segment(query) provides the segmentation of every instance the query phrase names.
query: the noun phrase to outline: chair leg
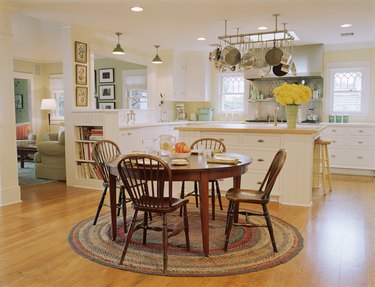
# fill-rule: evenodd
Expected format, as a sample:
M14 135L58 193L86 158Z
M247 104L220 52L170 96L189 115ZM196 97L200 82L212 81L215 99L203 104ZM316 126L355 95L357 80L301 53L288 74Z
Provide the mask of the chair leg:
M330 165L328 151L328 147L326 144L325 148L326 158L327 172L328 176L329 190L331 193L332 189L331 174L330 169Z
M182 199L184 199L185 195L184 196L185 186L185 182L183 181L181 186L181 190L180 197ZM183 209L181 206L180 211L180 216L184 215L183 214Z
M109 186L106 186L103 191L102 196L99 203L95 217L93 224L94 225L96 225L99 215L105 199L108 187Z
M212 220L215 220L215 186L213 180L211 183L211 194L212 210Z
M144 212L143 229L143 241L142 241L145 246L147 239L147 230L148 222L149 214L151 213L147 212Z
M127 233L126 239L123 250L119 264L122 265L128 248L132 235L134 231L136 221L138 210L134 210L133 218L132 219L128 234Z
M163 213L162 218L163 216L163 231L162 229L163 237L163 273L165 273L167 269L167 260L168 262L167 253L168 238L167 227L167 219L166 214Z
M221 210L223 210L222 202L221 197L221 191L219 187L219 183L216 179L215 181L216 189L216 195L217 193L220 209Z
M121 190L121 186L120 189L118 201L118 207L117 216L119 216L121 211L121 205L123 198L122 199L123 195L123 192Z
M198 204L199 200L198 195L198 184L195 180L194 185L194 191L195 199L196 207L200 206Z
M268 210L266 205L262 205L264 215L267 225L271 240L274 252L278 252L275 239L274 236L273 229L271 221Z
M124 232L126 235L127 231L127 224L126 220L127 216L127 208L126 204L127 204L125 192L123 187L120 188L120 193L122 193L122 201L121 203L123 216L124 228Z
M188 215L187 211L187 207L186 203L183 207L184 211L184 227L186 242L187 251L190 252L190 245L189 232Z
M324 147L325 146L321 145L321 158L322 172L321 176L322 178L323 192L325 196L326 194L326 185L325 180L326 180L325 176L326 178L325 163L325 152Z
M227 225L225 229L226 235L224 247L224 251L227 252L229 242L229 238L231 230L233 219L234 207L235 205L233 201L230 201L228 209L227 220Z

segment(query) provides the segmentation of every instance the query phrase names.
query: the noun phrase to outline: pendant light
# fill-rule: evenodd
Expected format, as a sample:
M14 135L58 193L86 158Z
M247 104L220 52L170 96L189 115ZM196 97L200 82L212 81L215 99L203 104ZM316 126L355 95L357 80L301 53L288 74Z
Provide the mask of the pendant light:
M118 35L118 42L115 48L113 49L112 54L117 55L121 55L125 54L125 53L119 42L120 36L123 33L117 32L116 33L117 37Z
M161 64L163 63L161 59L158 54L158 49L160 46L158 45L153 46L156 48L156 54L153 60L152 61L153 64Z

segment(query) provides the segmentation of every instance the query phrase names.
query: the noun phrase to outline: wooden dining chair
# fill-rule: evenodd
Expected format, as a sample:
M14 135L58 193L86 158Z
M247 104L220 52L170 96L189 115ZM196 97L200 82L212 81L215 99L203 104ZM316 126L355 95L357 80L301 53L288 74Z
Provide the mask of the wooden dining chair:
M203 149L207 150L207 149L217 153L222 153L226 152L225 144L221 141L215 138L201 138L196 140L191 144L190 149L193 150L199 150ZM211 187L211 191L212 211L212 219L215 220L215 199L217 195L219 204L220 209L223 210L221 197L221 193L218 180L210 180ZM186 194L185 193L185 182L182 182L181 191L181 198L188 196L194 195L195 199L196 207L198 207L198 199L199 193L198 182L194 181L194 190ZM215 193L216 190L216 195Z
M103 180L103 191L98 205L96 214L94 220L93 225L96 225L100 212L103 206L109 206L104 203L107 192L109 185L109 174L108 170L106 166L106 161L111 158L121 155L120 149L116 143L110 140L100 140L95 142L92 146L92 150L91 152L92 158L95 162L96 165ZM119 197L117 205L118 211L117 215L119 215L121 208L123 213L124 227L125 232L127 231L126 222L126 217L127 213L126 208L126 203L130 201L130 199L127 199L124 188L118 179L116 186L119 190Z
M190 245L187 207L188 199L182 199L173 197L172 180L172 173L170 168L165 161L155 156L144 154L129 154L122 158L118 164L118 169L120 177L131 199L134 212L124 246L119 264L123 264L128 247L134 231L140 228L143 229L143 244L146 244L147 230L162 231L163 251L163 272L165 273L167 269L167 252L168 238L176 235L185 230L186 248L190 252ZM183 209L183 224L175 226L168 226L167 215L181 208ZM162 227L158 226L154 216L153 221L153 226L148 226L149 213L162 216ZM136 226L137 216L139 211L144 212L143 217L143 222Z
M276 180L286 160L286 152L284 149L280 149L276 154L262 183L258 190L232 188L228 190L226 196L229 202L225 232L226 235L224 247L224 251L227 251L231 229L233 224L248 227L267 227L269 232L274 252L278 252L275 240L270 216L267 207L270 197L270 195ZM234 212L237 204L239 208L239 214L245 215L246 219L245 223L233 223L234 217ZM264 216L267 225L257 225L250 223L249 216ZM257 211L241 210L240 204L243 204L261 205L262 209L261 213Z

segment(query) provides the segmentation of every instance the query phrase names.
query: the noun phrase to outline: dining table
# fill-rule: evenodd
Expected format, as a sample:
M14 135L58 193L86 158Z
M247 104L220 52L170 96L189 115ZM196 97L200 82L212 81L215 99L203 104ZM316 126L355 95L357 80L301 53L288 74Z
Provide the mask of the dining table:
M228 178L233 178L233 188L240 188L241 182L241 175L247 172L247 166L252 163L252 158L246 155L235 153L226 153L226 156L237 159L236 163L224 163L219 160L213 163L203 154L192 154L188 159L188 163L184 165L174 165L172 160L168 156L162 157L170 166L172 173L172 181L180 182L195 181L199 183L200 212L203 252L204 256L209 256L209 181ZM109 174L109 186L111 218L112 236L112 240L115 240L117 235L117 223L116 182L119 177L118 164L121 159L124 155L117 156L119 157L109 159L106 164Z

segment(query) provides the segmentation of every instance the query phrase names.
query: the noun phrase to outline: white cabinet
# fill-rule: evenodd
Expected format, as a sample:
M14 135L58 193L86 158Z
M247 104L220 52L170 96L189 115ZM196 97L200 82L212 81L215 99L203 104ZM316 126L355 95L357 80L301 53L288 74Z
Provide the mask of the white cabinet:
M166 100L181 101L209 101L210 73L210 67L208 58L206 53L181 53L173 51L162 55L163 64L158 67L157 74L157 81L158 91L165 95Z
M363 169L368 170L375 170L375 124L369 124L363 125L357 124L331 124L323 131L322 138L333 142L329 146L330 165L334 168Z

